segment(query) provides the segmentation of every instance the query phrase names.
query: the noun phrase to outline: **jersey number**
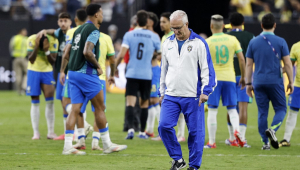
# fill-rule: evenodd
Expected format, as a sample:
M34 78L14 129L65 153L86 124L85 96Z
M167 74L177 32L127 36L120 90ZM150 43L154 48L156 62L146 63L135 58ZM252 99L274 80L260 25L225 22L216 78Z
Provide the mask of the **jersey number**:
M137 58L139 60L141 60L143 55L143 51L144 50L140 49L144 47L144 44L143 43L139 43L138 45Z
M226 64L228 62L229 56L229 52L227 46L223 45L219 48L218 46L214 47L216 48L216 63L219 64Z

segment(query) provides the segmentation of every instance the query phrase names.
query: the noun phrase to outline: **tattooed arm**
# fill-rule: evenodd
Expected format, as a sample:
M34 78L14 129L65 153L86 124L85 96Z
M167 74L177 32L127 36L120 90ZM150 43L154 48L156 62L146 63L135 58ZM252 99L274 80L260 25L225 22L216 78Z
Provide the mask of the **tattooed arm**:
M88 40L85 44L85 46L83 51L84 57L85 55L86 60L92 64L97 68L98 74L99 75L101 75L103 72L101 68L99 63L98 62L95 57L95 54L93 52L94 47L95 47L94 43L93 43L89 41Z

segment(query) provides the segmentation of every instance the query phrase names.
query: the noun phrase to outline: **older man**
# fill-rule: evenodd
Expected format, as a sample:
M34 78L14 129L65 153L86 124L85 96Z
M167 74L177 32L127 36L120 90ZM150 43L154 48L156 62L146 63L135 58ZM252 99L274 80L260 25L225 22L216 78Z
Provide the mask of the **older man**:
M188 19L187 15L184 11L178 10L171 14L170 19L171 28L175 34L166 39L162 47L162 61L161 68L160 91L162 104L160 120L158 130L162 140L170 156L173 160L171 170L176 170L183 169L186 165L182 155L180 144L178 143L174 128L178 120L179 115L182 110L189 130L188 146L190 151L189 162L189 166L188 170L192 170L200 168L202 157L205 135L204 111L204 107L203 103L207 101L209 95L213 90L216 85L215 73L214 71L208 46L205 40L188 28Z

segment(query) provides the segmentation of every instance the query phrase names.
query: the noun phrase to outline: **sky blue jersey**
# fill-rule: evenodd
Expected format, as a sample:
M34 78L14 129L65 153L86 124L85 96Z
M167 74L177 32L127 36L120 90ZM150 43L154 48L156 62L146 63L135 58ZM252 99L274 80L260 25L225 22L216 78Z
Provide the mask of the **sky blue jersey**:
M130 54L130 58L127 66L126 73L126 78L130 78L147 80L151 80L152 78L152 66L151 62L153 55L154 51L160 51L160 39L158 35L149 30L145 29L135 29L135 30L128 32L124 35L123 40L122 46L128 48L129 48Z

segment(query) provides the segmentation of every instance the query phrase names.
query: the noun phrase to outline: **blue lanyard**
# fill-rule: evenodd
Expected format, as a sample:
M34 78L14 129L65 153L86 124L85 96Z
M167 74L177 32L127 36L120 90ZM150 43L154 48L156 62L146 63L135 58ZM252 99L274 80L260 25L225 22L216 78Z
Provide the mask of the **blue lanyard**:
M271 48L277 58L280 59L278 54L274 47L272 45L268 38L262 34L260 34L260 36L264 37L262 38L266 40L268 44Z
M237 28L236 29L232 29L231 31L236 32L241 32L242 30Z

